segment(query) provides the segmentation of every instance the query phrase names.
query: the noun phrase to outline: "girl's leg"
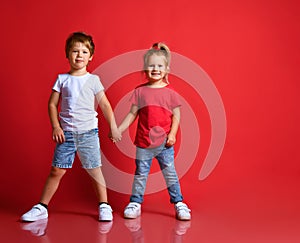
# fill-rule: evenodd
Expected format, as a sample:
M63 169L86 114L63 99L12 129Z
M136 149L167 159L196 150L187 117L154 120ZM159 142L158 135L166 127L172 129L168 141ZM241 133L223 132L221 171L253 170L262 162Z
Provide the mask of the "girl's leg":
M44 186L40 201L42 203L48 205L53 196L57 190L61 179L65 173L66 171L66 169L64 169L56 167L52 167L49 175Z
M96 168L92 169L86 169L87 172L90 176L92 180L93 185L95 189L96 195L99 201L99 203L105 202L106 203L108 202L106 185L104 177L100 166Z
M167 147L162 150L161 153L156 156L156 158L158 161L165 180L167 185L169 196L170 194L170 202L172 203L176 203L182 201L183 199L181 192L179 181L175 168L174 161L174 148L172 147Z
M136 202L141 204L143 201L146 184L151 165L152 163L153 155L152 150L139 148L137 147L136 153L136 157L135 164L136 162L136 167L133 184L132 187L132 194L130 198L130 202Z

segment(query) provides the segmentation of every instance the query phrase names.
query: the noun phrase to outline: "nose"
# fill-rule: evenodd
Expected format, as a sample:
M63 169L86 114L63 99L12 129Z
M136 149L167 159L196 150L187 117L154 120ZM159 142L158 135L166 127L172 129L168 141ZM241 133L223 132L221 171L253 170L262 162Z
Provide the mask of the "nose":
M154 65L154 68L152 68L156 71L161 69L160 68L159 65Z

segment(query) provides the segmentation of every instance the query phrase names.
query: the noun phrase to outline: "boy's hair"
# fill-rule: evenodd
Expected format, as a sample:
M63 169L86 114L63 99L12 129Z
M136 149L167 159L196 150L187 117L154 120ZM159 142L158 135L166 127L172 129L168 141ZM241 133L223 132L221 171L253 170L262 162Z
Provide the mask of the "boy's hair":
M170 50L167 45L161 42L156 42L158 43L154 43L150 49L145 53L144 58L144 70L146 70L148 65L148 61L149 57L153 55L154 54L161 56L164 56L166 60L166 66L169 67L170 63L170 57L171 59Z
M83 32L75 32L71 34L66 41L65 48L65 52L67 59L69 56L69 52L70 50L76 42L80 42L82 43L89 49L91 56L93 56L95 48L95 45L91 36Z

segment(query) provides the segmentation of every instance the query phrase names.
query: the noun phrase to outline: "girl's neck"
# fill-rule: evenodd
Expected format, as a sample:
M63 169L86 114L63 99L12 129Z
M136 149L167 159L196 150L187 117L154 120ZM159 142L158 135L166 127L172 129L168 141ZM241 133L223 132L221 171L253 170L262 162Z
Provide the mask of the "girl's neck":
M165 80L155 81L154 82L149 80L147 84L148 87L155 88L162 88L168 85L166 82L163 81Z

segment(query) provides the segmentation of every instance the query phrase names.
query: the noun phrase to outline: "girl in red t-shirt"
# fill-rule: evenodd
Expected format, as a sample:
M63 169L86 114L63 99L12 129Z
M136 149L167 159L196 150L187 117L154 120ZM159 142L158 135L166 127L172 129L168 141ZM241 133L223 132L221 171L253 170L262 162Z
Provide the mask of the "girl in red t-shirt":
M137 218L141 213L141 204L143 201L147 178L149 173L153 158L156 158L165 179L170 197L170 202L174 204L177 219L182 220L191 220L190 210L186 204L182 202L183 198L174 164L174 146L179 125L180 117L180 103L178 95L170 85L168 81L168 77L170 58L170 52L168 47L162 43L156 43L144 54L144 71L148 82L137 87L134 92L130 100L132 104L130 111L124 119L119 128L120 132L126 130L134 121L138 116L138 125L135 139L136 151L136 167L130 202L124 210L124 218Z

